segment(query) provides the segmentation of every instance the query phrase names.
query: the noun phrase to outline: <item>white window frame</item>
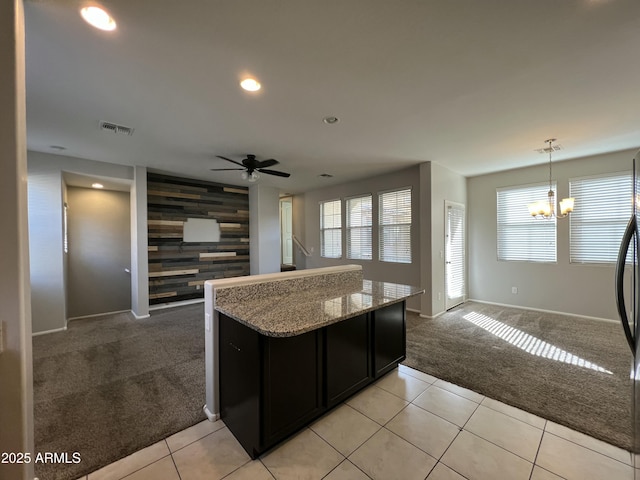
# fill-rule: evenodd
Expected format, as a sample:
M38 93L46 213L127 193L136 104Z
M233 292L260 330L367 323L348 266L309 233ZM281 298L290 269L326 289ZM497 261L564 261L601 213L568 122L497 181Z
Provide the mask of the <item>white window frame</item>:
M502 261L518 261L538 263L557 263L557 237L556 218L544 219L534 219L528 211L528 204L541 200L546 200L549 188L548 182L496 188L496 221L497 227L496 232L497 260ZM553 182L552 188L557 193L557 186Z
M386 191L378 192L378 237L379 241L378 250L379 261L393 263L412 263L412 237L411 233L412 227L412 207L413 203L411 186ZM395 195L408 193L408 212L405 208L404 213L400 212L397 216L405 216L404 221L394 221L393 215L388 212L392 209L392 205L384 205L385 199ZM391 241L385 243L385 236ZM406 220L407 212L408 214L408 223ZM394 202L398 203L398 197ZM400 207L406 208L406 205ZM396 206L396 210L400 209Z
M333 199L320 202L320 231L321 257L338 259L342 258L342 199ZM329 205L335 210L332 214L332 220L330 225L325 225L325 215L324 211ZM327 240L329 236L332 242L330 251L326 251L328 247ZM338 208L337 214L335 212L336 203Z
M352 197L345 199L346 217L346 256L348 259L365 260L372 260L372 254L373 250L372 243L373 221L373 194L367 194ZM366 210L366 201L364 208L362 208L363 200L368 200L368 214ZM360 208L350 205L356 202L360 202Z
M575 208L570 217L570 253L570 263L577 264L590 264L611 265L616 263L622 237L633 210L633 183L631 170L569 179L570 196L575 198Z

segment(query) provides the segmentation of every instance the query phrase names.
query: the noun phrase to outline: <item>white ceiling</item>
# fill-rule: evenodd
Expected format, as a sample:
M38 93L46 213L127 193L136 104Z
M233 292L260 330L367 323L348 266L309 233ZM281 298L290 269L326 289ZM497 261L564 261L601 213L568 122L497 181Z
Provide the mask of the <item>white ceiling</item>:
M128 165L140 165L179 175L241 185L240 172L212 172L208 169L234 167L216 154L239 160L249 153L281 161L275 169L292 173L289 179L263 175L259 181L291 193L372 176L426 161L434 161L466 177L545 162L548 158L535 152L550 137L557 137L564 150L555 153L553 161L640 147L640 3L636 0L152 0L104 0L100 3L114 16L119 28L111 34L91 28L79 17L80 0L25 0L27 65L27 132L29 149ZM240 89L237 82L246 74L257 76L264 89L253 95ZM100 120L135 128L134 136L117 135L99 130ZM327 115L339 116L340 122L329 126L321 121ZM323 173L335 175L330 179L318 177Z

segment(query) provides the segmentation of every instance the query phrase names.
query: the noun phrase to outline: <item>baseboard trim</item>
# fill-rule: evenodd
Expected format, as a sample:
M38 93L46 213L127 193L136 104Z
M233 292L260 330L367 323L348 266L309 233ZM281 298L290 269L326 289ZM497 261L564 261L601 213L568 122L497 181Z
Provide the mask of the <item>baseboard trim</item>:
M149 318L152 316L149 314L141 315L137 315L136 313L131 310L131 314L133 315L136 320L140 320Z
M444 311L442 311L432 316L427 315L420 313L419 312L419 316L422 318L429 319L434 319L440 316L446 312Z
M66 325L65 327L54 329L38 332L34 332L32 333L32 337L37 336L64 331L68 330L67 329Z
M475 299L468 299L467 301L498 306L504 307L513 308L524 310L536 311L546 313L569 316L583 319L600 321L610 323L619 323L619 320L596 317L577 314L573 313L549 310L530 307L493 302Z
M132 311L130 310L122 310L118 311L105 312L83 316L71 317L66 320L68 321L80 320L85 319L99 317L109 315L113 315L123 313L128 313Z
M204 302L204 298L197 299L187 300L176 302L159 304L148 307L150 311L159 310L163 309L189 305L193 304L202 303Z
M209 411L209 410L205 404L203 407L203 410L209 421L214 422L220 419L220 414L215 414Z

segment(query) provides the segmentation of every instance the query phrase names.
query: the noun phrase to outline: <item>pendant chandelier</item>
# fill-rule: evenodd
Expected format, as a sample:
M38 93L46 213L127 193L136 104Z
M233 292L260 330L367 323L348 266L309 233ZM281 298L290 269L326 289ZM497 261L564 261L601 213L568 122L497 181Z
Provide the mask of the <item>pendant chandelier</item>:
M549 189L547 199L535 202L528 205L529 211L532 216L537 219L565 218L573 211L574 205L574 198L564 198L559 202L560 211L559 215L555 212L555 193L552 184L552 159L553 143L557 140L553 138L544 141L550 145L544 150L549 152Z

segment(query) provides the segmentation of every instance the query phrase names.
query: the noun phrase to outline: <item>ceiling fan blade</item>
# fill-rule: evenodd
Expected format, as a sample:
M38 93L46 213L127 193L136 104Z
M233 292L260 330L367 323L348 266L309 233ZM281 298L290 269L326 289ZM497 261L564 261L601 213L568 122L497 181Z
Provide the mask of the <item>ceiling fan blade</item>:
M231 171L231 170L235 171L246 170L243 168L214 168L209 170L214 171Z
M279 164L279 161L278 161L274 159L269 159L258 162L257 168L265 168L273 166Z
M242 167L244 167L245 166L241 163L231 159L227 158L223 156L217 155L218 158L223 159L230 162L234 163Z
M288 173L283 172L279 171L265 169L259 168L258 171L262 173L278 176L283 177L290 177L290 174Z

